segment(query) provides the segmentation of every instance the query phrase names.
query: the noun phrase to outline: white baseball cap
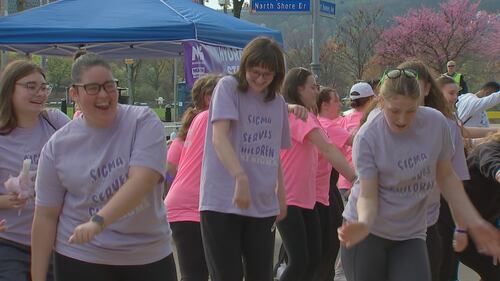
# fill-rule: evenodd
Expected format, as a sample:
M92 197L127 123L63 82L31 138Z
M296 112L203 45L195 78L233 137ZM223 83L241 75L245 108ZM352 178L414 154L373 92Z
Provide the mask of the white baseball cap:
M360 82L355 84L351 87L349 96L350 100L354 100L367 97L374 96L375 94L373 90L369 84L365 82Z

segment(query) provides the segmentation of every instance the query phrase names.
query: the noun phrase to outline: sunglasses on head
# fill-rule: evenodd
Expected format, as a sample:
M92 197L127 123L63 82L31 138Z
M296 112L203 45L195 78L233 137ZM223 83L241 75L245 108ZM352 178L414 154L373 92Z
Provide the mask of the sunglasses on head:
M396 79L403 75L408 78L413 79L417 79L418 81L418 73L415 71L411 69L392 69L394 70L389 70L385 71L381 79L380 80L380 85L382 84L384 80L388 78L391 79Z

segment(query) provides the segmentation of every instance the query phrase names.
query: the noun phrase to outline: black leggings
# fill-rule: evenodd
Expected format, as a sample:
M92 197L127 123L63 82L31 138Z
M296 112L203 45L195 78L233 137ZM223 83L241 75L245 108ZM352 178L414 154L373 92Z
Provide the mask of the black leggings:
M440 212L439 216L438 225L438 229L441 239L442 246L441 247L442 252L441 256L443 257L441 264L440 273L440 281L451 281L458 280L458 268L459 264L458 257L457 253L454 251L453 246L454 232L455 226L450 210L446 201L442 197L441 199Z
M438 230L438 225L437 223L427 228L427 236L426 240L427 250L428 253L431 272L432 281L440 281L440 273L442 261L442 244L441 237Z
M274 244L274 224L277 217L257 218L244 216L210 211L201 211L201 229L205 255L210 275L212 281L235 281L242 280L244 275L246 281L270 281L273 279L272 275Z
M171 222L170 225L172 232L173 239L175 243L180 271L181 281L208 281L208 269L206 264L204 250L202 240L200 222L182 221L180 222Z
M284 220L280 221L277 225L288 257L288 262L286 267L280 278L280 281L307 280L314 280L321 257L322 250L321 245L321 238L319 218L318 213L316 209L311 210L302 208L295 206L287 206L287 215Z
M335 275L335 262L339 252L340 246L340 242L338 238L337 230L342 224L343 219L342 217L342 213L344 209L343 202L340 192L337 187L338 173L334 169L332 172L330 181L329 200L329 206L325 206L317 202L317 207L319 216L322 240L322 256L317 273L316 280L321 281L326 281L333 280Z
M64 256L56 252L55 257L54 269L56 281L139 281L145 280L152 281L176 281L177 279L174 259L172 254L158 261L149 264L139 265L127 265L121 266L89 263Z
M431 279L427 251L425 241L421 239L413 239L401 241L395 241L386 239L370 234L367 238L348 249L341 247L341 257L345 274L349 281L418 281L430 281Z

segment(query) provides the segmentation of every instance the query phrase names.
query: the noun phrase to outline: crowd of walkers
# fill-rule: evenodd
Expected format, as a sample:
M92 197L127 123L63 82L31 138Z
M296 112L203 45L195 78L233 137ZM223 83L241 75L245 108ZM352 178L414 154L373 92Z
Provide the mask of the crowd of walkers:
M27 280L39 281L92 280L174 280L195 281L271 281L332 281L336 272L343 271L347 281L455 281L459 261L477 272L484 281L500 281L500 132L482 125L481 116L500 96L498 83L490 82L476 94L458 93L465 87L461 77L449 72L436 78L422 61L410 60L384 72L377 82L357 82L349 91L351 111L342 116L342 101L335 88L319 86L312 71L299 67L286 70L283 51L272 39L258 37L244 48L238 73L224 76L211 74L198 78L192 89L193 106L183 115L180 131L167 149L165 130L159 118L149 108L118 104L118 86L110 66L103 58L93 54L78 55L72 66L69 94L81 111L71 122L64 113L44 108L51 89L41 68L29 61L12 61L0 76L0 281ZM282 244L278 261L274 261L276 231L281 236ZM23 189L34 190L34 197L20 196ZM26 160L30 163L28 177L23 177Z

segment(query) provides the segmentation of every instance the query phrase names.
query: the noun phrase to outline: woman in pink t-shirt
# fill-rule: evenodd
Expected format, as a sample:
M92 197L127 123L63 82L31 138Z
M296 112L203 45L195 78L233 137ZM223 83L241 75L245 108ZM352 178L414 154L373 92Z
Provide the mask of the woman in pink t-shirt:
M321 242L319 220L316 208L316 177L318 156L317 151L321 152L335 168L352 180L355 178L355 174L341 153L334 145L330 144L327 137L315 115L310 111L307 121L298 120L295 116L289 115L290 133L292 140L292 148L281 151L281 159L283 167L287 208L287 217L277 224L288 256L288 264L280 277L280 281L297 280L316 280L315 276L321 255ZM304 68L294 68L287 73L283 87L283 94L288 104L298 104L310 109L315 108L318 86L312 73Z
M335 273L333 265L337 257L340 247L340 242L337 235L337 228L342 225L342 221L343 201L337 185L339 174L323 156L319 155L318 160L318 168L316 176L317 196L316 204L320 222L322 242L322 256L318 271L317 280L333 280ZM322 127L328 135L329 139L343 154L349 160L351 157L351 148L353 136L336 121L339 116L341 108L341 101L335 89L327 87L321 89L317 99L318 119Z
M343 126L351 133L355 133L360 126L360 121L363 115L364 111L370 103L370 101L375 97L375 93L369 83L364 82L360 82L353 85L350 90L349 98L351 102L350 106L355 110L343 118Z
M343 128L353 135L355 135L360 126L360 122L367 107L368 107L375 96L375 94L372 88L368 83L364 82L360 82L355 84L351 87L349 96L350 102L350 106L355 110L347 115L341 120L341 124ZM342 195L347 198L349 194L349 190L351 186L349 182L344 177L340 176L339 178L338 187ZM350 147L347 158L352 168L353 167L352 158L352 151Z
M189 108L183 118L183 122L176 140L181 140L184 145L179 157L177 174L164 202L167 210L167 218L170 224L174 241L176 246L179 265L182 280L208 280L208 271L203 248L200 225L199 202L200 182L204 143L208 119L208 108L212 93L220 77L216 75L205 75L196 81L191 92L194 107Z

